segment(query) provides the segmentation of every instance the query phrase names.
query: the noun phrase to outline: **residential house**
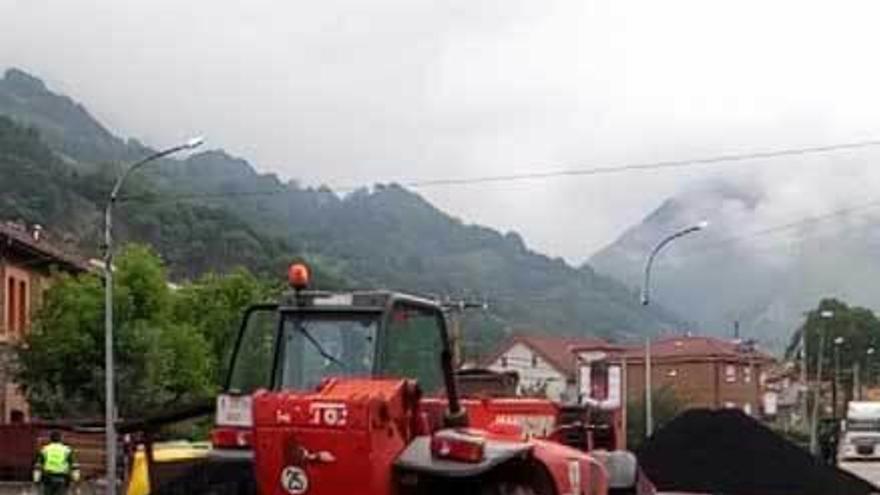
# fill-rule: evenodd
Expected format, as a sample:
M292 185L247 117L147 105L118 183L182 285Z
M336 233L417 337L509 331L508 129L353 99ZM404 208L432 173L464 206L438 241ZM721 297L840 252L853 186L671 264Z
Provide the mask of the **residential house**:
M767 370L767 375L764 385L763 402L764 400L763 412L766 418L774 422L782 428L786 430L799 426L806 426L806 419L808 415L806 400L808 389L802 380L801 371L794 362L784 362L776 365Z
M764 406L763 385L767 372L775 362L773 357L757 349L754 343L704 336L681 335L661 338L650 343L651 376L652 388L656 390L666 387L687 407L722 408L739 408L748 414L759 414ZM645 346L630 347L622 356L625 360L627 397L629 401L641 401L645 393Z
M516 333L500 346L495 353L481 363L484 367L497 372L516 372L519 377L519 393L525 395L544 395L552 400L562 403L576 402L578 398L578 355L582 352L614 351L621 349L598 338L582 337L564 337L543 335L536 331L526 333Z
M24 421L29 417L29 408L17 385L13 382L12 369L15 357L14 346L20 343L29 330L33 314L41 304L54 274L60 272L77 273L86 272L90 268L85 262L53 245L46 239L45 234L38 225L29 229L19 224L6 222L0 224L0 314L3 318L0 322L0 423Z

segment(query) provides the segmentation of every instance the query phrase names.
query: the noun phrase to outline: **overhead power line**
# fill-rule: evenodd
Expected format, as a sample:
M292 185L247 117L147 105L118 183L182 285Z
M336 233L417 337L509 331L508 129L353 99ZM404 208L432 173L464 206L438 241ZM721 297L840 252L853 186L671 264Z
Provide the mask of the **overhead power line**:
M809 224L825 221L859 212L863 210L880 207L880 200L873 200L871 201L833 210L823 214L809 216L785 223L775 225L760 229L750 232L731 236L714 241L707 242L700 247L705 251L717 249L739 241L749 239L771 235L799 228Z
M880 200L875 199L843 208L832 210L826 213L804 217L791 221L770 226L745 233L726 237L712 241L700 242L696 237L690 241L700 244L695 245L695 252L689 252L685 257L690 258L697 258L705 256L718 254L742 241L771 236L797 229L811 224L823 222L836 218L856 214L863 214L867 210L880 207ZM495 299L526 299L530 301L558 299L558 295L531 296L520 293L510 294L498 293L490 296ZM822 232L816 231L799 233L797 239L788 239L798 243ZM738 255L725 254L725 261L742 258L744 254L753 254L763 250L752 248L749 252Z
M795 156L813 155L856 150L880 146L880 139L859 141L819 146L778 149L744 153L725 154L702 158L658 161L586 168L578 168L539 172L530 172L487 176L397 181L386 181L397 183L405 187L416 189L434 187L537 180L562 177L593 176L716 165L730 165L750 161ZM296 191L284 187L265 190L193 193L153 195L127 196L119 199L130 200L145 200L158 199L183 200L205 198L226 198L279 195ZM330 188L337 192L352 192L360 187L348 187Z
M581 176L604 175L638 171L645 171L732 163L762 159L826 153L880 146L880 140L861 141L820 146L797 148L789 148L737 154L729 154L693 159L671 160L577 169L560 170L552 171L464 178L419 180L402 183L402 185L414 188L496 182L505 182L571 176Z
M686 258L696 258L711 257L723 254L725 262L746 258L753 255L768 252L776 252L778 248L774 246L752 247L748 251L736 254L724 253L728 249L743 241L762 238L780 234L812 224L823 222L843 216L856 215L865 215L867 210L880 207L880 200L875 200L843 208L833 210L823 214L811 216L757 230L712 241L707 241L695 247L695 251L688 252ZM806 232L801 231L794 237L786 237L774 240L773 245L779 242L789 242L794 245L810 239L828 233L819 229ZM693 238L692 242L699 242ZM852 229L846 229L847 233Z

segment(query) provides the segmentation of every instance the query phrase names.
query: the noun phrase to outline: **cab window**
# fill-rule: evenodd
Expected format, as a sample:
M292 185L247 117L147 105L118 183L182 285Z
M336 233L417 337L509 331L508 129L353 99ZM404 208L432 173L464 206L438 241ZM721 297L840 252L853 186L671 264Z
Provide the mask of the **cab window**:
M437 311L398 303L394 307L387 326L383 363L379 373L383 376L416 379L424 391L431 394L443 386L441 363L441 354L443 349L441 333L442 315Z
M274 351L274 344L279 319L277 309L268 309L251 311L246 314L246 319L238 348L234 350L229 376L228 387L230 391L247 394L259 388L268 388L270 384L271 371Z

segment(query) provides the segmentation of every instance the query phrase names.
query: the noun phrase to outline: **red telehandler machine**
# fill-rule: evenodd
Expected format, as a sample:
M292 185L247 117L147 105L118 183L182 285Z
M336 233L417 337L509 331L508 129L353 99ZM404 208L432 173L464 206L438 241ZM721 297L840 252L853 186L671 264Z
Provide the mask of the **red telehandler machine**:
M507 398L463 399L459 396L451 343L443 306L435 301L401 293L382 291L332 293L308 290L309 269L297 263L288 272L291 289L277 304L257 305L247 309L235 346L225 392L218 396L211 459L203 467L201 486L166 482L153 493L221 493L255 491L263 495L408 495L412 494L503 495L599 495L642 492L633 455L623 452L595 454L535 436L535 430L515 418L555 415L558 409L549 401ZM254 486L242 479L251 476Z

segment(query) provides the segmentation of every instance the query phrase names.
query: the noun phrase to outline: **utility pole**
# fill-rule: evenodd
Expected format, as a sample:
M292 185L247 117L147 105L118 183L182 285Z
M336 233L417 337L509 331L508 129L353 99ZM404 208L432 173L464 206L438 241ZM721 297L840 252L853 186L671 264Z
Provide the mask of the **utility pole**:
M646 438L650 437L653 431L652 391L652 376L651 353L651 341L650 337L646 337L645 356L645 436Z
M814 398L811 425L810 440L810 451L815 455L819 455L818 442L818 416L820 399L820 392L822 380L822 366L825 344L825 337L824 332L820 335L819 346L819 350L817 368L816 384L814 388Z
M802 364L801 369L801 382L803 387L803 416L804 424L809 425L809 403L808 399L809 395L809 374L808 372L807 329L805 324L801 329L802 356L801 357Z
M857 400L862 401L862 392L860 374L860 363L857 361L853 363L853 392L852 396Z
M838 336L833 340L834 348L834 378L832 384L832 418L836 421L838 417L838 391L840 384L839 385L840 363L840 348L844 341L843 337Z
M462 338L461 323L461 311L453 311L451 320L452 326L453 352L453 362L455 363L455 367L458 368L462 365L463 357L462 346L461 342Z
M480 309L484 310L488 309L488 304L484 302L480 303L476 302L461 300L447 300L443 304L444 307L451 316L451 331L453 343L453 358L456 368L460 367L463 363L463 345L462 347L463 335L461 321L462 315L466 309Z
M817 358L817 364L816 383L814 389L814 397L810 435L810 452L817 456L819 455L818 440L818 421L819 405L821 398L822 370L823 365L826 334L828 330L826 321L834 317L834 312L830 310L822 310L819 315L822 320L819 330L820 334L819 339L819 346Z
M622 441L619 448L622 449L626 449L627 438L628 434L628 385L627 362L626 355L622 353L621 358L621 418L623 434L622 435Z

